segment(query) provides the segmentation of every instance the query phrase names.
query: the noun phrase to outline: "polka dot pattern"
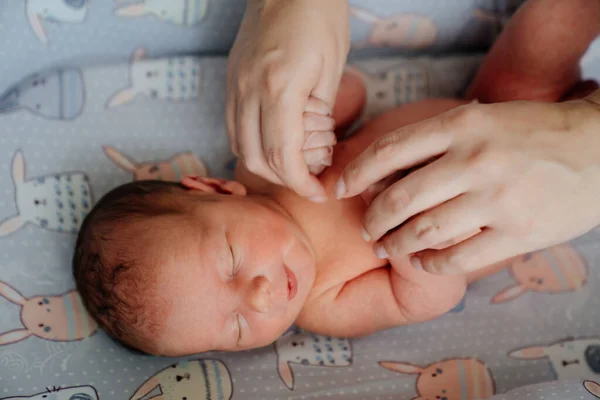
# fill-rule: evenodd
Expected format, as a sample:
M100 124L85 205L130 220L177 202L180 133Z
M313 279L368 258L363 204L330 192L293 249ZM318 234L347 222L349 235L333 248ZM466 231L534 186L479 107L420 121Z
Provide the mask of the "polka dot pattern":
M352 342L336 350L343 359L341 366L321 365L316 353L297 356L300 360L289 364L293 378L293 391L280 376L285 369L275 346L239 353L208 353L181 359L165 359L136 354L118 346L101 331L82 341L50 341L35 336L0 346L0 397L33 395L54 388L65 398L82 391L102 399L131 398L145 382L157 379L167 392L173 382L215 382L218 374L224 392L230 382L234 399L408 399L429 393L418 384L427 377L437 389L437 379L447 371L478 371L479 376L488 376L497 399L595 399L593 386L582 382L599 374L587 369L585 378L556 382L555 354L561 354L550 347L563 340L566 347L582 344L568 339L591 340L582 351L572 350L580 364L596 366L595 340L600 340L600 300L598 293L600 255L599 232L593 232L571 243L589 266L586 284L576 291L555 294L531 292L504 304L491 304L492 296L516 281L507 270L472 286L466 298L464 308L427 323L390 329ZM154 96L150 90L115 108L106 108L111 96L132 84L130 66L126 64L138 48L145 48L147 58L193 53L222 54L229 50L244 9L244 0L212 0L203 21L188 27L149 14L133 19L114 15L117 2L101 1L88 2L83 23L41 21L48 41L43 43L29 23L23 0L6 0L0 11L0 93L20 82L31 90L35 82L25 78L35 72L56 69L69 73L44 75L46 83L63 82L56 87L73 108L45 109L42 104L0 115L0 222L19 213L13 181L15 153L22 152L25 180L68 172L86 172L94 201L113 187L135 178L135 173L107 155L106 146L114 147L135 166L169 160L176 154L192 151L214 176L231 176L230 155L223 123L226 61L221 57L199 59L198 70L197 96L183 100ZM25 297L57 296L74 289L69 265L75 236L51 231L30 222L0 239L0 279ZM420 13L436 21L439 36L431 52L483 48L490 44L499 28L466 17L472 5L460 0L437 1L429 0L410 4L401 12ZM426 68L432 96L458 96L482 56L419 60L419 68ZM355 47L353 59L369 58L356 64L373 75L398 64L398 59L370 61L371 57L398 51L387 49L364 49ZM19 306L0 296L0 333L24 329ZM389 0L351 1L354 8L365 8L378 19L398 13ZM368 38L372 25L354 14L352 35L355 45ZM588 54L583 64L585 75L600 77L599 49ZM545 347L550 355L532 359L528 347ZM196 379L193 370L204 366L215 378ZM177 374L157 375L177 364ZM468 388L475 390L475 379L470 379ZM508 356L518 350L524 357Z

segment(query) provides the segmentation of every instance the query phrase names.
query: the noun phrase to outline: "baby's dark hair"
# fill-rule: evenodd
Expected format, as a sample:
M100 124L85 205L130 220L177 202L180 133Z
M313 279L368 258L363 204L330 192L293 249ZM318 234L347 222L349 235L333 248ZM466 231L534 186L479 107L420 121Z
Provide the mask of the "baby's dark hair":
M144 257L143 245L139 244L140 229L135 229L136 223L157 216L182 213L182 206L181 194L185 193L184 187L177 183L151 180L127 183L114 189L101 198L85 219L79 232L72 262L74 278L84 304L93 319L111 336L129 348L155 354L161 352L151 344L161 333L161 305L156 294L154 278L148 269L153 268Z

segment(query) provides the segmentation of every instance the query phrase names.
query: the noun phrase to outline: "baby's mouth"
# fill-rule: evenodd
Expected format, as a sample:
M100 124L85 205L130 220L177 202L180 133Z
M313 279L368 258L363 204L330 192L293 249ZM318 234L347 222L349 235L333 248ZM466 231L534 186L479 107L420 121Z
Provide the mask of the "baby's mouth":
M296 296L297 292L297 280L293 272L286 267L284 265L284 267L287 277L288 296L287 296L290 301Z

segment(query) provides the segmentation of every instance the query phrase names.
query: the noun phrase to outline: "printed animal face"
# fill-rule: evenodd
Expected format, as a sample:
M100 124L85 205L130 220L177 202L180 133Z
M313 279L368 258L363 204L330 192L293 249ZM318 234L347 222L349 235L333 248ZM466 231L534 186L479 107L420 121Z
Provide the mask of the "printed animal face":
M34 75L21 82L2 95L0 101L0 114L20 109L26 109L38 116L50 119L65 120L73 120L81 114L85 101L85 93L83 77L80 70L73 68L67 68Z
M407 374L419 374L416 383L418 395L414 400L426 400L430 399L443 400L476 400L493 396L495 392L495 387L493 378L487 367L480 360L469 358L440 361L423 368L412 364L392 362L380 362L381 366L392 371Z
M572 246L564 244L514 258L509 261L511 274L515 277L516 283L504 289L494 296L492 303L496 304L512 300L529 291L548 293L559 293L568 292L580 289L586 283L588 272L587 264L585 260Z
M352 365L352 350L350 342L346 339L340 339L308 333L296 328L293 328L285 333L274 344L278 360L278 372L280 377L284 383L290 390L294 388L294 378L291 364L295 364L330 367L340 367Z
M27 399L34 400L99 400L98 395L94 387L86 385L86 386L67 387L58 389L48 389L47 391L28 396L22 396L8 397L1 400L23 400Z
M553 369L558 379L562 380L586 378L591 379L597 379L600 375L600 339L582 339L578 340L566 340L547 346L533 346L511 352L509 356L513 358L529 360L547 358L550 360Z
M131 400L139 400L146 397L152 391L159 387L162 394L161 399L166 400L174 400L204 398L228 400L232 395L232 384L230 375L225 364L218 360L205 359L205 360L182 361L160 371L144 383L131 398Z
M58 341L72 341L84 339L96 332L97 326L84 307L78 292L71 291L59 296L37 296L26 298L14 288L4 282L0 281L0 296L21 307L21 322L25 328L5 332L0 334L0 345L11 344L25 339L33 335L42 339Z

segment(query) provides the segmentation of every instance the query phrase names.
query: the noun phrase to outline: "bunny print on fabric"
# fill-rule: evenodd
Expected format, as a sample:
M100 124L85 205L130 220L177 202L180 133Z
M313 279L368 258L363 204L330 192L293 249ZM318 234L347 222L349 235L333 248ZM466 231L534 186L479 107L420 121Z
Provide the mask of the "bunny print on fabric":
M157 99L173 101L186 101L198 97L200 86L200 59L196 57L185 56L179 57L144 60L145 49L138 49L133 54L130 66L130 86L120 90L108 100L106 107L112 108L129 103L139 94L143 94L153 99Z
M591 381L584 381L584 386L589 393L600 399L600 386L597 382Z
M597 380L600 376L600 338L589 338L585 339L566 339L553 344L547 345L527 347L511 352L508 356L512 358L524 360L535 360L544 358L548 358L551 362L551 366L558 380L579 379L584 379Z
M224 363L218 360L207 359L182 361L158 372L139 387L129 400L139 400L145 398L156 389L160 389L160 394L150 397L155 400L209 399L222 400L230 400L233 393L232 383L230 374Z
M19 149L13 157L12 168L12 176L16 194L17 214L0 222L0 237L17 231L27 223L31 223L48 230L65 233L76 233L85 217L92 207L92 195L88 177L80 172L66 172L33 178L29 180L25 180L25 162L22 154Z
M352 348L348 339L340 339L308 333L296 328L292 328L285 333L275 342L274 346L277 357L278 373L281 379L288 389L294 390L294 378L291 364L299 364L311 366L336 367L344 367L352 365Z
M381 114L403 104L415 102L429 98L429 81L428 70L426 66L415 61L408 63L402 63L383 69L376 73L367 73L356 67L352 66L347 66L345 71L360 79L363 83L366 93L366 104L362 113L361 122L365 122L376 116Z
M125 17L137 17L151 15L165 21L184 26L194 26L204 19L208 9L209 4L209 0L145 0L138 3L125 5L118 7L115 11L115 15Z
M0 346L18 342L32 336L51 341L77 341L89 337L97 331L97 325L84 308L79 292L71 291L61 295L51 296L36 296L27 298L5 282L0 281L0 296L21 308L20 316L24 328L11 331L0 334Z
M0 96L0 115L14 111L26 109L34 114L48 119L63 120L67 121L77 118L83 111L85 100L85 90L82 72L75 68L66 68L33 75L9 89Z
M437 28L434 22L428 17L412 14L399 14L386 17L380 17L364 9L353 7L351 10L351 14L360 20L369 24L371 28L368 38L365 40L353 43L353 47L357 48L370 47L391 47L407 49L424 49L432 46L435 42L437 35Z
M560 293L576 291L585 285L588 274L587 262L573 247L567 244L562 244L540 251L513 258L508 261L511 274L517 283L504 289L493 297L492 304L503 303L514 299L529 291L545 293Z
M98 394L94 387L87 385L81 386L47 389L46 391L29 396L17 396L4 398L0 400L23 400L27 399L36 400L99 400Z
M389 362L379 362L381 366L392 371L404 374L418 374L416 385L418 395L413 400L431 400L435 399L456 400L477 400L492 397L495 393L495 383L490 371L484 363L474 358L458 358L436 362L426 367L422 367L407 363Z
M87 12L88 0L25 0L25 5L27 17L30 25L36 35L41 42L45 44L48 42L47 34L44 28L42 20L64 23L80 23L84 21Z
M178 153L166 160L153 162L146 162L138 163L129 156L113 147L105 146L104 151L108 158L116 165L122 169L132 173L134 180L160 180L177 182L186 176L207 176L208 172L204 163L200 160L191 152L182 153Z

